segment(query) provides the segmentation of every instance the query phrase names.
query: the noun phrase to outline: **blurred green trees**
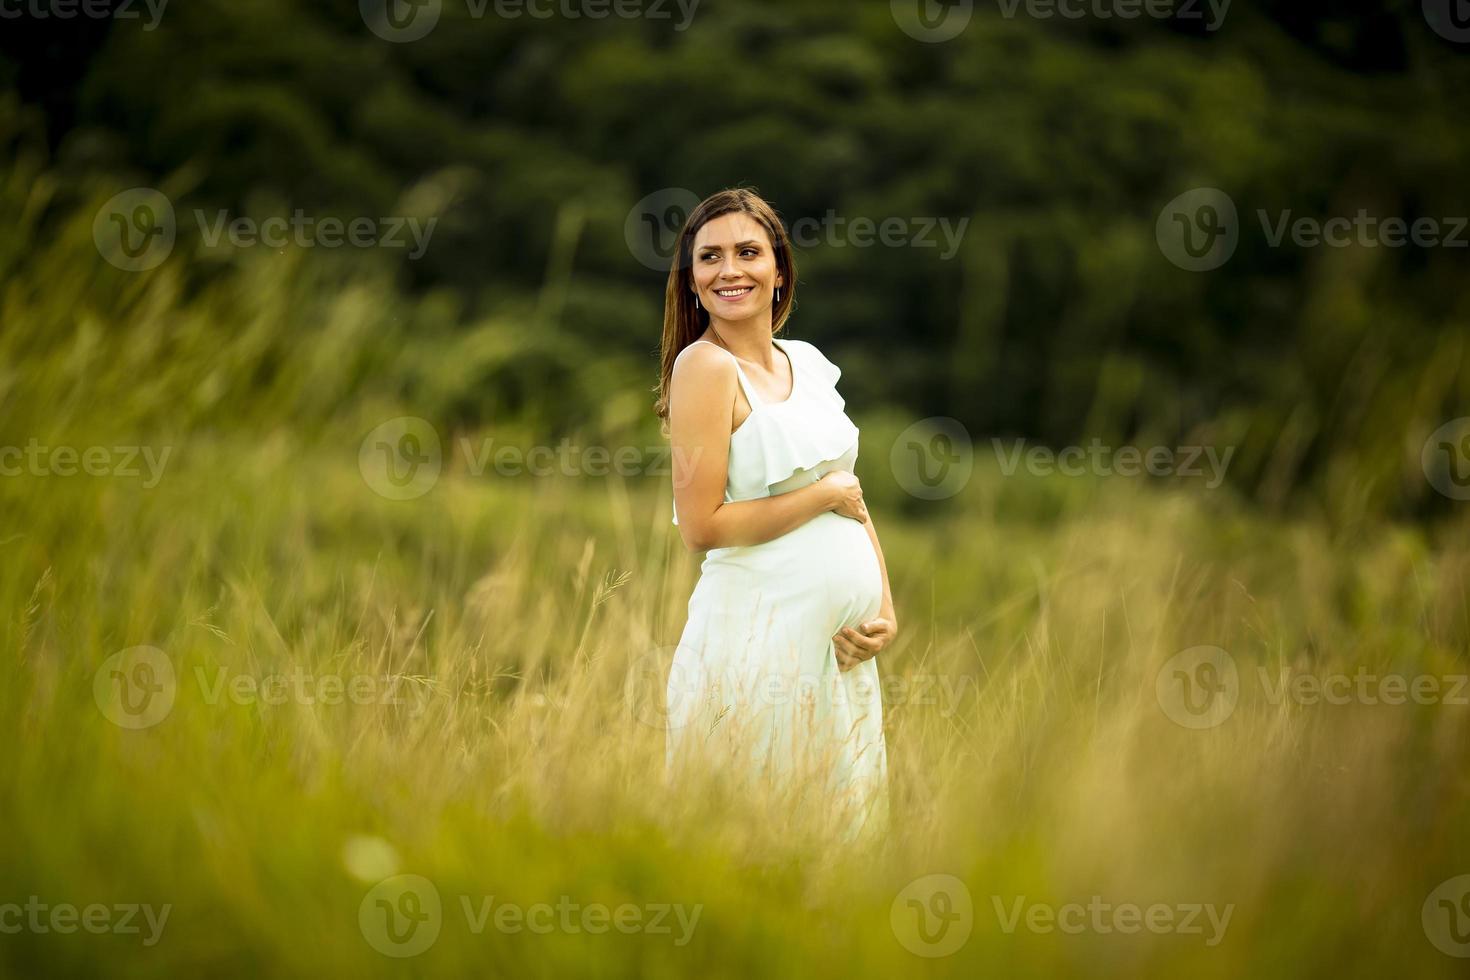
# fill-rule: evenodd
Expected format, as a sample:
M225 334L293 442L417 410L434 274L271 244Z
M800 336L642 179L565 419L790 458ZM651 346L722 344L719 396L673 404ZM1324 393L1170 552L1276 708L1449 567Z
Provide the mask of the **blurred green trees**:
M232 333L244 297L275 291L291 327L214 386L265 395L283 378L342 370L335 383L303 387L327 414L372 389L478 425L513 414L552 428L635 427L654 378L663 275L640 262L625 233L634 203L668 187L703 194L738 182L756 185L792 223L805 218L969 220L958 251L842 241L802 249L800 306L789 330L822 346L844 369L843 389L857 413L887 403L912 416L953 415L977 436L1021 435L1054 443L1127 439L1238 446L1231 481L1264 504L1312 503L1347 521L1366 513L1426 514L1443 505L1417 471L1422 439L1445 419L1470 412L1468 248L1272 246L1258 215L1447 217L1470 215L1465 186L1470 134L1463 118L1470 52L1431 31L1417 4L1234 4L1217 31L1189 21L1008 17L984 3L958 38L925 45L899 30L888 3L703 1L685 31L674 6L669 19L510 19L444 0L436 29L413 43L387 43L367 28L356 3L201 2L169 6L153 31L134 21L11 23L0 60L9 158L4 269L14 291L65 298L45 337L6 345L11 352L93 330L107 343L169 363L169 343L136 336L161 278L179 304L237 298L199 329ZM371 249L316 250L303 260L205 248L189 214L235 213L438 218L426 255ZM159 270L122 274L97 261L83 234L102 199L136 184L162 188L179 210L179 246ZM1215 271L1185 272L1163 255L1154 227L1167 202L1196 187L1221 188L1239 209L1239 248ZM335 321L304 310L349 307L363 289L374 297L339 359L292 366Z

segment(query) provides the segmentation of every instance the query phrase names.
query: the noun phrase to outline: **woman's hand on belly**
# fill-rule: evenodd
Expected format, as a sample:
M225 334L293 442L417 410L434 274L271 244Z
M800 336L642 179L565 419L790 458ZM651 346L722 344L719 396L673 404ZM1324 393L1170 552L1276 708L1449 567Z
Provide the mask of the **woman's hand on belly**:
M890 644L896 635L896 624L888 618L877 616L861 624L857 628L845 627L832 637L840 671L844 672L875 656Z
M818 482L832 488L836 502L831 509L839 515L864 523L869 519L860 482L853 472L842 470L834 470L821 478Z

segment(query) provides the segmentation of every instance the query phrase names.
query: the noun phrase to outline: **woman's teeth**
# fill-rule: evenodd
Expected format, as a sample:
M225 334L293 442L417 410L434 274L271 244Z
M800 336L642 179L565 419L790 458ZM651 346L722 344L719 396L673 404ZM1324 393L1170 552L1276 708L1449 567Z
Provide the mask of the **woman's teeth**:
M737 299L752 291L753 287L741 287L734 289L719 289L715 290L716 294L722 298L727 299Z

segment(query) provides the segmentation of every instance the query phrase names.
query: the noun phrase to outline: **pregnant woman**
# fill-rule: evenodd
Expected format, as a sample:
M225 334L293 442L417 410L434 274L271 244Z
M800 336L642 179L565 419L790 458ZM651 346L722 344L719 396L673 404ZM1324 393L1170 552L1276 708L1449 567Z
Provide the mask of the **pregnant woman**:
M823 820L844 839L882 831L887 822L886 759L876 657L896 636L897 624L881 548L854 471L859 435L835 386L841 371L809 342L776 337L792 310L796 281L791 244L775 211L750 190L734 189L711 195L690 214L681 232L666 291L658 413L671 437L674 463L674 522L690 551L707 551L667 682L669 773L686 763L740 777Z

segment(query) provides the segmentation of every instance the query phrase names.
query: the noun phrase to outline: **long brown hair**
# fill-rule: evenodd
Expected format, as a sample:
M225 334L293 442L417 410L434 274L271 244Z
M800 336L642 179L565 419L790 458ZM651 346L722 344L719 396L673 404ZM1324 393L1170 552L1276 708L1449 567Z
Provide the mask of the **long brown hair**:
M698 231L708 222L729 213L747 213L764 227L772 243L777 270L784 282L778 301L772 305L772 334L778 334L789 317L794 302L796 279L794 256L787 232L775 209L752 189L734 188L720 191L708 197L690 212L680 232L666 286L665 306L661 344L661 372L654 409L664 434L668 435L669 391L674 362L680 353L707 329L709 313L696 305L692 284L693 245Z

